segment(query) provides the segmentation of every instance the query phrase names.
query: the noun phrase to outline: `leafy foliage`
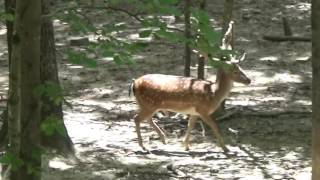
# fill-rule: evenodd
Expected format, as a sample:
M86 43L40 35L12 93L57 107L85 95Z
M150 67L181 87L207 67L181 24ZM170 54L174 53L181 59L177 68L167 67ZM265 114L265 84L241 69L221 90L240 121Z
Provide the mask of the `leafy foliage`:
M129 32L128 24L111 18L107 23L101 24L95 24L84 14L86 6L81 6L81 1L75 1L76 5L73 4L70 10L64 13L59 17L69 24L73 34L81 34L85 35L94 34L97 40L91 41L89 46L82 51L68 50L67 53L69 61L73 63L93 68L97 66L97 61L87 55L92 54L96 57L102 57L102 59L111 59L117 64L134 64L134 55L146 47L150 38L156 39L160 39L174 43L189 43L192 48L202 54L210 54L214 57L229 56L235 52L221 49L220 45L222 36L221 32L213 29L210 24L210 17L206 11L196 8L191 8L191 17L192 37L188 39L183 35L182 30L178 31L174 28L170 27L168 22L164 17L171 16L181 16L183 12L178 8L179 0L109 0L104 2L104 6L93 7L102 13L106 13L112 11L116 11L124 13L130 17L137 20L141 25L136 32L139 38L149 38L145 39L132 40L122 37ZM217 63L211 63L213 66Z
M35 88L34 93L39 96L43 96L47 97L53 102L57 105L65 101L63 97L63 93L61 87L59 85L52 82L44 82L46 83L42 84Z
M85 52L76 52L70 49L69 49L67 53L68 59L71 63L79 65L85 65L83 66L93 68L97 67L97 63L93 58L89 58Z
M50 136L57 132L62 135L65 136L66 134L66 132L63 125L63 121L59 120L57 117L52 115L53 116L48 116L43 122L42 120L41 127L41 131L45 133L45 135Z
M0 12L0 20L3 21L14 21L15 17L13 14L2 12Z
M23 161L17 157L17 156L12 153L8 151L0 158L0 163L8 165L11 165L11 168L15 171L23 165Z

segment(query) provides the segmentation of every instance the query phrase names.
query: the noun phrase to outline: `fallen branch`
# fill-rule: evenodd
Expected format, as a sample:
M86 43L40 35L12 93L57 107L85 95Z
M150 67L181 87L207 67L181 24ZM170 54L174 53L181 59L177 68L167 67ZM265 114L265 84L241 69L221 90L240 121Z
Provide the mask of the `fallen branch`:
M310 42L311 40L311 38L307 37L291 36L268 36L266 35L262 37L264 38L262 39L276 42L289 41L297 41Z
M250 109L251 112L246 111L248 110L244 110L241 108L237 108L233 110L228 110L228 112L224 115L221 116L217 118L216 119L221 122L222 121L228 120L236 116L246 116L244 117L251 116L255 116L265 118L272 118L277 117L283 115L294 115L307 116L311 116L311 112L305 111L294 111L290 110L286 111L282 111L274 112L275 111L269 112L261 112L254 110Z

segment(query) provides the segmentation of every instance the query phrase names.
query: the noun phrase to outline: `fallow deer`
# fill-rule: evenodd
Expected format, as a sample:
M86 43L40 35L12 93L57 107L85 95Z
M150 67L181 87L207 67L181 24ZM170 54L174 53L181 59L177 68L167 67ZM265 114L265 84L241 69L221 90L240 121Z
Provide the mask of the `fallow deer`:
M152 119L153 115L158 111L168 111L182 113L191 115L189 121L187 131L183 142L187 151L189 148L189 142L190 132L193 129L198 116L213 130L213 134L217 137L219 144L225 152L228 150L220 134L217 124L210 116L219 106L222 101L227 97L233 86L233 81L247 85L252 81L248 78L240 67L238 63L231 62L229 68L222 67L218 68L217 75L217 82L215 83L210 81L197 79L188 77L158 74L148 74L140 77L132 82L132 90L136 99L139 109L138 113L134 118L139 145L145 150L147 150L143 145L140 129L140 123L146 119L159 135L162 142L165 144L165 136L163 132Z

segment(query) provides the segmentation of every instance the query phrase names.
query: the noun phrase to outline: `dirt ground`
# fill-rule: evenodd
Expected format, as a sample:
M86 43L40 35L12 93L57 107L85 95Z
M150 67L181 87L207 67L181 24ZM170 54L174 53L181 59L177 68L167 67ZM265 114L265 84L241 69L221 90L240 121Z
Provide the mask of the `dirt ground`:
M282 16L288 17L295 36L311 37L310 12L310 0L266 0L244 0L235 2L235 17L236 49L243 49L248 55L242 66L253 82L248 86L236 85L226 102L227 111L234 114L218 123L227 145L231 151L227 156L222 152L208 127L205 136L202 136L200 125L192 132L191 151L185 151L181 145L187 124L186 117L179 115L169 117L155 116L156 123L165 130L167 137L167 144L163 145L157 135L146 122L142 127L142 133L145 145L149 147L151 153L144 153L138 145L133 119L137 107L134 98L128 96L128 90L131 79L147 73L183 74L183 48L178 45L155 43L138 55L136 65L116 65L102 58L98 58L99 67L90 69L68 63L60 51L67 46L68 27L55 20L61 81L67 93L67 99L74 108L64 107L65 122L76 148L76 158L68 158L52 155L45 157L43 180L89 180L130 179L134 180L183 179L201 180L208 179L242 179L246 180L273 179L294 179L305 180L311 177L311 159L310 155L311 139L311 42L272 42L263 40L262 35L283 35ZM0 32L1 39L0 43L0 95L5 96L8 80L7 73L5 30L3 25ZM213 19L221 19L223 8L222 1L209 1L208 8ZM214 71L208 67L206 74L207 79L215 80ZM117 18L129 19L123 15L117 15ZM219 22L213 21L214 26L218 26ZM196 74L194 66L191 73ZM1 110L5 105L1 102Z

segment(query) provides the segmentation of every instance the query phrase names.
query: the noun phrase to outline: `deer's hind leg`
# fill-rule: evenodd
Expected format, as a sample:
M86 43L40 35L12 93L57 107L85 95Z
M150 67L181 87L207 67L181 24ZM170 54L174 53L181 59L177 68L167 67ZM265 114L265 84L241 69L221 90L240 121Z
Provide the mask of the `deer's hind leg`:
M154 122L152 118L150 118L149 121L150 124L157 133L159 136L163 144L166 144L165 138L165 134L164 133L158 125Z
M140 124L141 122L146 120L150 121L150 120L152 117L155 111L156 110L141 109L140 110L137 115L135 115L134 119L135 123L135 127L138 139L139 146L143 148L143 150L148 150L144 147L142 138L140 128L141 130Z

